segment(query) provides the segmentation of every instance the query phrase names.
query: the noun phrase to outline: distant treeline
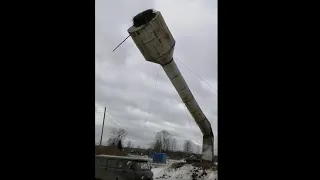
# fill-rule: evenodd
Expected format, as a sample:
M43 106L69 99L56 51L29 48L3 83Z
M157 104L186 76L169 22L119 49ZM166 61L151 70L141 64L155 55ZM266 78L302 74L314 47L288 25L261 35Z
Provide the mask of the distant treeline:
M117 147L111 146L102 146L96 145L95 148L95 154L117 155L126 156L131 154L132 155L140 155L145 156L145 155L151 158L153 153L159 153L156 151L151 150L153 149L134 148L131 148L125 147L121 150L120 151ZM188 158L192 155L189 153L188 153L180 151L174 151L176 152L170 151L164 151L166 150L160 152L165 153L166 153L169 158L172 159L178 160L181 159ZM194 155L198 158L201 158L201 154L193 154Z
M197 158L201 159L201 147L195 144L190 140L186 139L183 145L183 150L179 150L177 147L177 141L172 134L165 130L156 133L154 140L150 143L148 147L141 148L139 145L134 145L131 141L127 141L127 143L125 146L123 143L127 135L127 131L123 129L113 129L110 133L109 139L106 142L106 146L102 146L96 145L95 150L95 154L119 155L130 155L128 154L137 155L146 155L151 158L153 153L160 153L158 152L166 153L170 159L178 159L189 158L191 154Z

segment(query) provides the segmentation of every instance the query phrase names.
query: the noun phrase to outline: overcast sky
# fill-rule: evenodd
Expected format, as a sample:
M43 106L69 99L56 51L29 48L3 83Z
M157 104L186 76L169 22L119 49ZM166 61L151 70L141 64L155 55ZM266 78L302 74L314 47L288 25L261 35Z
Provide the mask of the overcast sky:
M215 90L217 90L217 0L212 0L120 0L116 1L102 0L96 0L95 15L95 66L96 76L95 94L96 116L95 120L96 128L96 141L99 141L103 116L103 108L107 106L107 116L105 124L104 141L108 139L111 128L124 128L128 133L126 140L130 140L133 144L145 147L152 142L156 132L163 130L167 130L175 136L181 149L184 140L188 139L202 145L202 133L182 103L181 99L163 70L159 65L146 61L130 38L114 52L111 51L123 40L128 36L127 30L132 24L132 18L141 11L152 8L161 12L168 26L176 41L174 57L183 62L185 66L176 60L176 63L200 106L210 122L215 135L215 151L217 147L217 94ZM186 66L205 80L204 82L186 68ZM158 80L153 102L151 100L157 78ZM145 123L148 112L149 114L147 123ZM158 79L157 73L159 69Z

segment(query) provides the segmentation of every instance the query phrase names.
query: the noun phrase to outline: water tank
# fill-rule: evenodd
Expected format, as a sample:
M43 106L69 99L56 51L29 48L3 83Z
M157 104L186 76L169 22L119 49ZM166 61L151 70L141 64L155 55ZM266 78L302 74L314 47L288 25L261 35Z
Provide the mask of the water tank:
M146 60L152 62L163 65L167 64L172 61L173 52L174 52L175 41L164 20L160 12L151 10L147 10L137 15L134 19L134 25L127 30L136 45Z
M167 162L167 154L163 153L153 153L152 157L153 161L153 163L159 163L166 164Z

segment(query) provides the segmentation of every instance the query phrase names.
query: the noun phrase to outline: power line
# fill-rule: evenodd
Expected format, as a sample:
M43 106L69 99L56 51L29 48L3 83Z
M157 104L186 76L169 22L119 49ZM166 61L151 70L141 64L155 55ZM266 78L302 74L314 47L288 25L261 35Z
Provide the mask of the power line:
M108 114L106 107L105 108L105 115L104 115L107 119L111 120L114 124L118 125L114 127L118 130L120 129L117 127L118 126L124 129L128 132L128 129L124 127L121 127L121 122L120 124L119 120L113 118L109 112ZM97 113L101 113L103 111L96 110L98 111L94 111Z
M151 100L150 98L149 106L146 117L144 125L144 128L148 120L149 114L151 107L151 105L155 95L155 92L158 80L158 77L161 66L159 66L156 77L156 80L152 95Z
M179 59L175 58L173 58L177 60L183 65L191 72L199 78L204 82L212 89L217 93L217 91L208 83L199 75L194 72L187 66L181 61Z
M121 125L118 121L114 120L111 116L107 115L108 118L113 122L118 125Z
M121 125L121 123L117 120L114 119L111 115L110 116L108 115L109 113L107 114L106 112L107 112L107 109L105 109L105 111L104 111L105 113L104 116L107 116L111 121L114 122L115 124ZM101 113L102 111L95 111L96 113ZM106 107L105 107L106 108Z

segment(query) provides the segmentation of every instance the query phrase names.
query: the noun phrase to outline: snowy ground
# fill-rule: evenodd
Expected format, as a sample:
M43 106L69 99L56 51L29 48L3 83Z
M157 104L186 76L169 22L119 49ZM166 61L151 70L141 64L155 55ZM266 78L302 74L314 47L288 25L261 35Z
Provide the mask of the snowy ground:
M152 170L154 174L154 180L218 180L216 171L209 170L205 170L205 172L201 169L197 167L195 167L190 164L186 164L176 169L174 168L170 168L171 164L175 162L173 160L166 165L154 165L154 169L153 167Z
M181 163L186 161L184 160L174 160L168 159L166 164L161 164L153 163L151 164L152 168L152 172L154 173L154 180L218 180L217 175L217 171L207 170L205 170L205 174L201 168L195 167L190 164L186 164L179 168L171 168L172 164L175 163ZM149 159L152 163L152 159L147 157L143 157L144 158ZM142 157L143 156L136 156L138 157Z

